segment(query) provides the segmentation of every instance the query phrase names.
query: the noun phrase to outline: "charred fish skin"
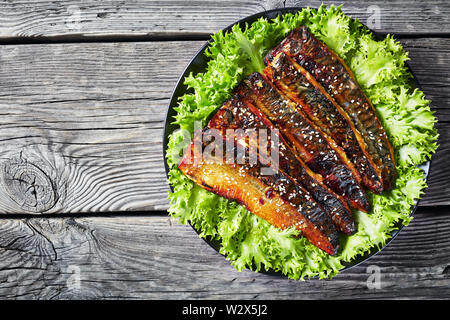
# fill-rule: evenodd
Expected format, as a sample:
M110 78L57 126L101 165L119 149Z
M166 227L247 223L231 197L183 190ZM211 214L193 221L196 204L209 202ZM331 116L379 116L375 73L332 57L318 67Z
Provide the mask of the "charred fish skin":
M326 212L330 217L337 230L343 232L348 235L355 233L356 229L355 223L350 210L344 199L336 194L325 185L322 181L322 177L318 177L305 165L301 159L296 158L288 147L280 134L278 141L278 162L279 170L291 178L298 184L304 187ZM257 130L263 130L270 131L274 129L273 124L256 107L239 95L236 95L223 105L209 122L208 127L218 129L224 136L229 129ZM271 158L270 149L271 142L268 138L266 148L267 156ZM271 159L263 161L268 164ZM266 134L269 138L272 134ZM262 156L261 150L258 156Z
M280 172L270 176L260 176L260 165L248 165L228 164L222 158L209 154L199 163L192 163L191 159L195 158L197 151L194 140L186 150L178 168L188 177L201 187L227 199L236 201L247 208L251 212L266 220L277 228L283 229L294 227L314 245L331 255L335 255L339 249L339 240L337 232L330 218L312 198L298 186ZM233 151L237 152L236 143ZM202 146L207 148L207 144Z
M383 186L374 169L372 164L365 155L360 145L360 141L355 134L356 129L353 125L347 114L337 105L332 103L323 93L321 85L316 82L308 71L296 63L293 59L281 51L272 60L264 70L265 75L287 96L301 107L307 116L328 135L336 141L338 145L342 147L349 159L354 165L356 170L360 173L363 185L369 188L373 193L381 193L383 190Z
M369 160L375 164L375 169L383 184L384 190L390 190L393 186L396 176L395 160L393 149L377 116L373 105L363 92L350 69L341 58L324 44L314 37L305 26L293 31L276 47L265 57L268 63L281 51L294 58L298 64L305 68L323 87L334 100L347 112L355 126L361 134L366 144L366 153L370 156Z
M287 141L305 163L313 172L317 172L324 177L324 182L335 192L340 195L349 202L352 207L367 212L369 209L369 203L365 192L352 173L348 166L353 164L341 162L341 156L329 145L336 142L330 142L318 128L310 122L304 114L289 100L282 96L264 76L258 73L253 73L242 82L246 85L240 85L237 92L254 102L254 105L264 113L280 131Z

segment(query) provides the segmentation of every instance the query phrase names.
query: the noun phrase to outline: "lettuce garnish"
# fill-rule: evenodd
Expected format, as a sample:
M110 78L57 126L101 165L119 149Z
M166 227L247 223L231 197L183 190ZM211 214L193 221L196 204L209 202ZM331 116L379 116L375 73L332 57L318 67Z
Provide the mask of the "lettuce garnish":
M399 222L405 226L412 220L411 209L426 187L425 174L417 166L427 161L436 150L438 135L434 125L437 121L423 93L414 87L411 81L412 77L405 63L409 57L400 44L391 35L380 41L365 27L356 20L344 14L340 7L322 5L319 9L306 8L295 14L286 14L270 21L263 18L242 28L236 25L227 34L221 31L212 36L213 40L205 53L209 60L205 73L191 74L184 81L191 91L180 98L175 123L182 130L176 131L171 135L167 149L167 160L169 167L169 182L174 190L168 195L171 203L169 214L184 224L190 223L199 231L200 236L221 242L220 250L237 270L247 268L256 271L267 269L278 271L293 279L303 279L315 276L322 278L334 276L349 262L373 248L382 248ZM341 237L341 251L335 256L330 256L300 237L295 229L279 230L236 203L220 197L197 186L177 169L178 160L182 152L185 132L194 133L194 121L200 121L204 126L208 116L230 97L232 91L243 78L254 71L261 71L263 67L263 57L292 30L305 24L311 32L343 58L352 70L361 86L373 103L395 149L398 175L394 189L381 195L369 194L372 206L371 213L354 212L358 230L355 235Z

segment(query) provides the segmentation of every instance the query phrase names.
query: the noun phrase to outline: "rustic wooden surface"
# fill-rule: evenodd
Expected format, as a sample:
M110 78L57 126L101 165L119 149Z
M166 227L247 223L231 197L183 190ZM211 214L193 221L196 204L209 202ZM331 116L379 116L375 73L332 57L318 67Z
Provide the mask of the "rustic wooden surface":
M344 272L331 280L310 280L302 282L249 271L237 272L189 227L178 224L167 216L167 187L162 159L162 136L165 111L173 87L186 64L212 33L243 17L265 10L287 6L319 6L321 1L42 1L0 2L0 214L0 298L21 299L113 298L190 299L254 299L393 298L450 298L450 193L448 165L450 161L450 48L449 33L445 27L449 23L450 4L446 1L341 1L344 11L366 23L374 10L380 10L381 18L377 31L396 35L411 55L410 65L439 118L440 147L433 159L428 189L411 224L382 252L355 268ZM381 271L381 288L371 289L368 281L374 266Z
M54 41L75 40L75 41L104 39L113 40L118 38L153 39L173 37L193 38L204 37L225 27L244 17L263 11L283 7L299 6L304 7L317 7L321 4L344 4L344 11L363 22L370 18L374 11L374 5L381 10L382 20L378 31L405 35L418 34L446 34L445 25L450 22L450 2L442 0L417 1L413 0L337 1L266 0L204 0L200 1L172 0L148 1L144 0L130 1L111 0L107 1L86 0L81 2L72 0L64 1L30 0L25 2L17 2L13 1L1 4L0 18L2 22L0 29L0 38L4 41L37 41L41 40Z
M151 220L146 216L91 217L54 219L43 218L21 219L9 219L0 223L2 259L10 262L0 270L3 283L0 287L0 298L55 299L73 298L92 299L106 298L181 299L272 299L403 298L444 298L450 296L450 273L449 269L450 231L448 227L448 211L423 208L416 215L416 220L395 238L394 242L364 264L344 272L330 280L320 280L294 281L283 277L246 271L238 272L232 268L226 260L194 233L190 227L177 224L166 216L154 216ZM367 285L369 275L368 268L376 266L381 270L381 288L369 289Z

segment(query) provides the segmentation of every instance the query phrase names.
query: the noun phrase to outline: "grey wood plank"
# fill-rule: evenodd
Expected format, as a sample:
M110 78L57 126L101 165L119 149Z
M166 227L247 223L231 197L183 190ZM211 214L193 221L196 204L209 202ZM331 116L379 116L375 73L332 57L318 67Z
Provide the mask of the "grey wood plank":
M4 41L12 41L36 39L46 39L76 41L81 41L90 39L132 37L147 39L162 37L205 37L244 17L263 11L288 6L319 7L322 1L277 0L249 0L241 1L231 0L219 1L215 0L199 1L174 0L168 1L98 1L88 0L80 2L71 0L62 1L34 0L25 2L19 1L5 1L0 4L0 38ZM441 26L449 24L450 3L443 0L421 1L415 0L339 1L337 2L344 4L344 11L381 32L403 34L444 34L448 31ZM326 4L336 4L336 1L323 1Z
M167 208L167 188L162 153L163 123L169 98L174 85L186 64L202 42L186 43L128 43L76 45L54 45L8 46L0 48L0 74L1 80L0 108L2 116L0 120L0 163L3 182L0 186L0 211L12 213L65 212L95 212L137 210L163 210Z
M450 179L450 175L448 172L448 165L450 162L450 123L438 123L437 128L439 135L438 143L439 145L437 152L432 157L430 172L427 183L429 187L425 190L425 194L420 201L420 206L440 206L450 205L450 187L448 183Z
M162 136L165 113L172 90L180 74L194 53L203 45L203 41L145 42L21 45L0 46L0 178L0 213L52 213L109 212L133 210L166 210L168 206L166 181L162 156ZM441 146L430 179L430 188L422 205L449 204L450 198L445 182L449 174L445 166L448 159L449 130L444 121L450 121L449 88L450 43L445 39L421 39L402 40L411 57L410 64L441 121Z
M323 3L327 5L338 5L343 4L343 11L347 14L357 19L371 28L381 33L388 33L403 36L422 34L445 35L447 31L440 27L441 23L447 23L449 18L450 4L446 1L422 1L396 0L392 1L386 0L364 1L347 0L341 1L316 1L288 0L283 2L286 7L293 6L305 6L318 7Z
M373 298L400 299L413 297L417 299L450 298L450 245L449 210L422 209L416 215L412 223L407 227L381 252L357 267L343 272L331 280L317 280L295 281L282 277L245 270L240 273L231 267L227 260L208 245L188 226L181 225L165 216L139 217L127 216L106 217L0 219L0 298L5 299L187 299L333 299ZM377 272L378 282L372 282L373 272Z
M420 88L423 90L427 98L432 101L431 105L437 116L439 121L446 122L450 122L450 39L442 38L432 39L434 38L419 38L415 39L401 39L399 40L409 55L410 60L407 62L415 76Z
M410 61L408 62L415 76L420 88L423 90L427 98L431 100L431 107L434 110L439 122L437 126L440 135L438 143L439 147L436 154L432 158L431 172L428 181L428 187L424 196L420 203L423 206L450 205L450 188L448 185L450 175L446 169L450 160L449 144L450 138L450 95L450 39L441 39L419 38L417 39L400 40L404 47L409 53Z

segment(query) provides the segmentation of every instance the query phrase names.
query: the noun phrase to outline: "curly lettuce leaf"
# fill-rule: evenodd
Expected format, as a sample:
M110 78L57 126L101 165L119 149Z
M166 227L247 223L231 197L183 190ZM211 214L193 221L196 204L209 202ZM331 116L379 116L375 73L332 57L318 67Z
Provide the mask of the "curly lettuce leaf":
M355 48L358 38L355 37L355 29L357 26L351 17L343 14L341 10L342 6L336 7L332 5L328 8L321 6L316 12L312 11L310 12L309 21L307 24L311 32L322 41L330 48L339 55L342 56L346 55L349 51Z
M190 91L179 100L175 124L181 129L172 133L167 149L167 160L169 167L169 182L174 189L169 195L171 206L168 212L182 223L190 223L200 232L200 236L218 240L221 244L220 250L237 270L249 269L259 271L268 269L278 271L293 279L302 279L316 276L323 278L335 276L350 261L374 248L382 248L399 225L407 225L411 220L411 208L421 196L426 186L424 172L415 166L428 160L437 148L436 142L438 135L434 125L436 120L423 93L411 85L411 76L405 64L409 57L400 44L391 35L379 41L359 22L343 14L341 7L323 6L317 9L304 9L296 14L286 14L269 21L262 17L250 25L234 26L230 32L219 32L212 36L212 41L205 54L210 59L205 73L191 74L184 80ZM279 230L236 203L220 197L198 187L178 170L177 166L188 136L193 134L195 121L200 121L203 126L208 116L230 97L232 90L245 76L254 71L261 71L264 56L292 30L302 25L307 25L311 32L343 58L352 70L363 89L372 102L395 149L398 177L392 190L381 195L369 194L372 207L370 214L354 211L358 231L352 236L341 235L341 250L336 256L330 256L311 244L294 229Z

